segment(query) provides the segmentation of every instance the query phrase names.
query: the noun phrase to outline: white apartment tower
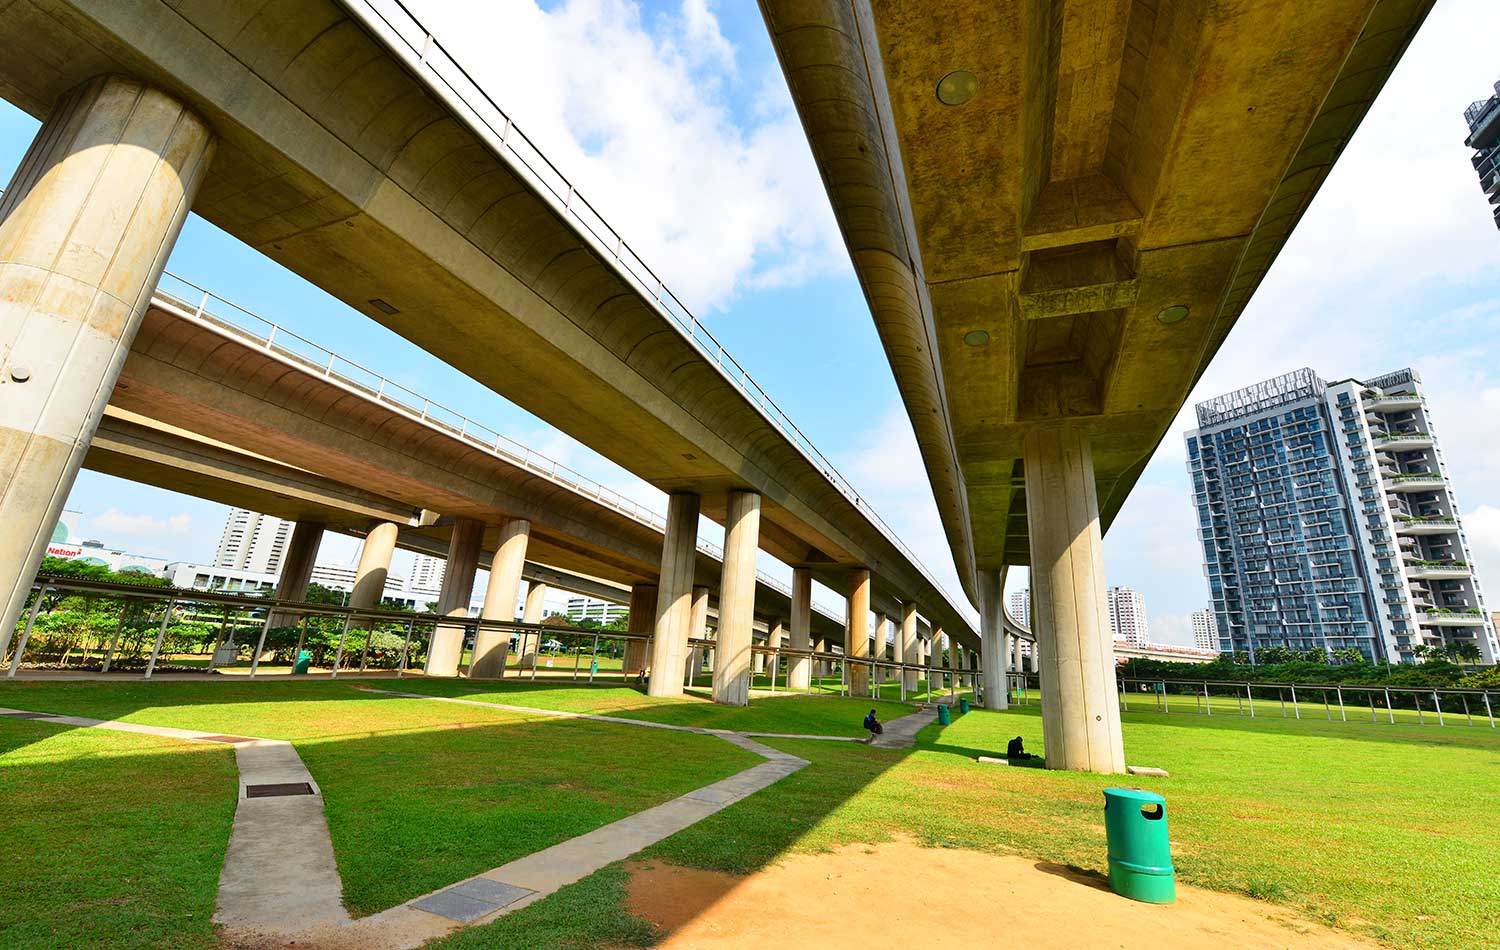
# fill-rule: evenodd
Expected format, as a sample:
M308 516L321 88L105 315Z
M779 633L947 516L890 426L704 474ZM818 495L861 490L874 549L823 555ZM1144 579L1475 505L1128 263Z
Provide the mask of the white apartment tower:
M421 554L415 554L407 591L414 596L429 596L435 601L441 590L446 561L442 558Z
M1192 612L1191 618L1194 646L1198 649L1219 652L1219 645L1214 613L1211 609L1205 609Z
M1009 614L1016 623L1029 630L1031 626L1029 588L1013 592L1009 595Z
M1106 596L1110 629L1114 639L1125 641L1133 645L1143 645L1149 641L1146 612L1143 597L1132 589L1124 586L1109 587Z
M1307 368L1196 405L1199 427L1186 436L1205 564L1221 651L1254 651L1269 646L1325 650L1358 649L1367 659L1411 662L1431 648L1453 650L1492 665L1500 653L1462 526L1458 504L1418 374L1407 368L1369 379L1326 382Z
M279 575L281 564L293 527L292 522L235 507L226 521L214 559L214 567Z

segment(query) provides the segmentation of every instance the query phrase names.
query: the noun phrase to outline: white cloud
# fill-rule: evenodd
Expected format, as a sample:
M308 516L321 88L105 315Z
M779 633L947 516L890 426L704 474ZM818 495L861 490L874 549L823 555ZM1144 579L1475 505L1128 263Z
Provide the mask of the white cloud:
M1463 518L1464 532L1475 569L1479 576L1481 585L1486 587L1489 607L1493 610L1500 606L1494 598L1500 594L1500 588L1484 585L1487 578L1500 577L1500 507L1490 504L1482 504L1466 513Z
M1185 646L1195 646L1190 614L1171 613L1152 616L1148 613L1148 633L1149 641L1154 643Z
M112 506L101 514L88 519L90 534L96 534L107 543L114 538L123 538L135 541L153 541L167 537L185 537L192 531L191 516L186 513L178 513L162 518L147 514L127 514Z
M699 313L724 307L740 290L796 283L821 272L849 267L825 192L779 71L764 76L744 117L725 95L738 73L735 47L723 36L711 5L701 0L683 0L676 15L658 16L647 25L633 0L569 0L545 12L531 0L478 5L462 0L425 0L417 10L440 41L687 305Z

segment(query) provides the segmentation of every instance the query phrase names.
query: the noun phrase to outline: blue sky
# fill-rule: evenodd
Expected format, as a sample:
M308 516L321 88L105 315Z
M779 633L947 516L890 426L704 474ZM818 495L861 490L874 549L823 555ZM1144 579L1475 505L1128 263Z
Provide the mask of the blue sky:
M757 10L748 0L519 0L482 4L460 0L408 0L409 6L685 301L954 591L959 590L915 443ZM1500 241L1462 144L1464 105L1487 95L1500 72L1491 39L1500 33L1500 6L1488 0L1442 0L1193 397L1198 400L1308 364L1327 378L1370 375L1413 364L1425 378L1482 577L1500 583L1500 433ZM658 492L205 223L191 218L168 269L654 506L666 507ZM1155 638L1188 643L1187 614L1207 603L1184 470L1181 432L1192 424L1186 412L1174 426L1105 541L1107 578L1144 593ZM220 506L84 472L68 505L85 513L84 533L144 553L199 560L211 556L226 511ZM0 103L0 174L8 178L35 133L37 122ZM347 562L357 554L356 541L330 537L322 559Z

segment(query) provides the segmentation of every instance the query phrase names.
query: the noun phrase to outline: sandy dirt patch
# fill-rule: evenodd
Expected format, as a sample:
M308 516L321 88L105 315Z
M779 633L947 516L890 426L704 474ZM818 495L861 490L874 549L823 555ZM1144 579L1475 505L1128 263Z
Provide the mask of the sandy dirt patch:
M632 863L628 902L629 911L669 931L663 950L768 947L857 947L861 950L908 949L929 940L960 947L998 947L1017 941L1057 948L1117 948L1121 950L1205 950L1209 948L1371 950L1380 945L1332 930L1270 905L1244 897L1178 885L1178 902L1163 907L1117 897L1102 878L1031 859L961 850L931 849L900 841L875 846L853 845L830 854L791 856L778 865L746 877L654 864Z

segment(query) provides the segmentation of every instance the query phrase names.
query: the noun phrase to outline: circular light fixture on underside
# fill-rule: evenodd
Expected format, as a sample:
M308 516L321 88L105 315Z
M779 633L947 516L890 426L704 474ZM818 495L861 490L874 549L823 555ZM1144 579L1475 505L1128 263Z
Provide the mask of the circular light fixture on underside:
M956 70L943 77L938 83L936 92L938 100L947 106L958 106L967 103L977 93L978 81L974 74L965 70Z
M988 332L984 330L974 330L965 334L963 339L965 344L971 347L979 347L987 344L990 338Z
M1157 318L1160 323L1167 325L1171 325L1179 323L1186 319L1189 314L1189 308L1184 305L1174 305L1163 309L1157 314Z

